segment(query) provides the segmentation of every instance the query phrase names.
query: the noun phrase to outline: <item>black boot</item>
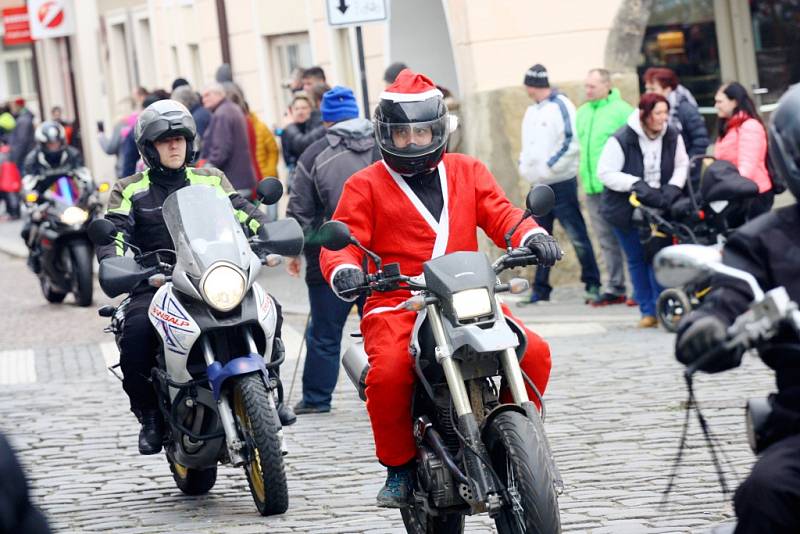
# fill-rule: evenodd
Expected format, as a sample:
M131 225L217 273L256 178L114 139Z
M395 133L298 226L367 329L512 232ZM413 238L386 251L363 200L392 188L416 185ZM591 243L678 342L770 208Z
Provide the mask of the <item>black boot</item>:
M139 435L139 452L143 455L150 455L159 453L162 449L163 437L163 420L160 412L156 409L150 410L142 410L140 418L141 428Z
M295 423L297 419L297 417L292 408L283 402L278 402L276 407L278 415L280 421L282 426L289 426Z

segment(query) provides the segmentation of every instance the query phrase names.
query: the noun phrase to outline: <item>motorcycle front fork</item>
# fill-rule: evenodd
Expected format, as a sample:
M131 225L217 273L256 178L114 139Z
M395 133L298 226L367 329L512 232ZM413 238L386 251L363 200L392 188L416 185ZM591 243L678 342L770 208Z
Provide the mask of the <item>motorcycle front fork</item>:
M436 360L443 368L458 419L458 424L463 433L467 442L484 458L488 458L480 436L480 432L475 416L472 412L470 401L459 363L453 357L453 351L446 334L440 313L435 304L427 306L427 315L436 344ZM534 403L530 401L515 348L508 348L501 352L501 362L506 384L515 403L523 409L535 428L547 452L549 466L558 493L563 492L563 483L550 448L549 442L545 433L540 413ZM475 481L480 495L476 495L478 501L483 501L489 493L496 493L497 489L486 466L475 458L475 454L465 454L465 462L468 476Z

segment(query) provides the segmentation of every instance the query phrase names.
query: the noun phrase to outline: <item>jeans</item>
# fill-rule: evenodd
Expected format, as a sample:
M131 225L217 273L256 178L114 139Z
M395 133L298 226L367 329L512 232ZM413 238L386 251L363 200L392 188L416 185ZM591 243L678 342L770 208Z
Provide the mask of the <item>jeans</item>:
M577 178L567 180L550 185L555 194L555 205L549 214L543 217L536 217L536 222L552 235L554 220L557 219L564 228L574 248L581 266L581 280L587 290L591 288L600 286L600 276L593 249L580 208L577 192ZM538 296L545 299L549 298L552 288L549 284L550 267L538 267L534 278L533 293Z
M613 231L620 243L627 259L629 275L632 283L634 292L633 297L638 304L642 315L655 317L656 302L662 289L656 280L653 266L645 261L644 250L639 238L639 234L636 229L624 230L613 227Z
M606 292L617 295L625 295L626 291L623 257L619 242L613 231L611 226L600 213L601 194L587 195L587 205L593 229L599 240L608 275L608 280L605 287Z
M361 315L363 304L363 297L355 302L347 302L340 299L327 284L309 285L308 290L311 313L306 335L307 354L303 372L303 403L315 406L329 407L339 373L342 333L345 323L353 305L357 305Z

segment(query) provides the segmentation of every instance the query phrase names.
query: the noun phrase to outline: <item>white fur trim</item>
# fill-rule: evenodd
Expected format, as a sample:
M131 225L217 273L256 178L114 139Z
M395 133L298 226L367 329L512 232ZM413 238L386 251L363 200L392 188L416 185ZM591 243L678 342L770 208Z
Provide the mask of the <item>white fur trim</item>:
M399 93L384 91L380 94L380 99L393 101L394 102L417 102L426 100L438 96L443 98L443 93L438 89L435 88L421 93Z
M542 227L538 227L529 231L523 235L521 240L520 241L520 246L524 245L528 238L536 234L542 233L546 235L549 235L547 231L543 228Z
M436 239L432 253L431 259L444 255L449 238L448 186L446 172L443 162L440 162L437 167L439 174L440 181L443 198L443 206L439 221L437 222L429 211L413 191L403 177L397 173L387 165L385 161L381 160L387 170L398 186L412 203L416 209L434 231L436 234Z
M333 281L337 273L345 269L351 269L353 268L361 271L361 267L357 266L358 265L344 263L336 266L332 272L330 279L331 281L330 286L336 295L342 300L348 302L352 302L356 300L359 296L355 296L350 298L346 298L340 295L333 283Z

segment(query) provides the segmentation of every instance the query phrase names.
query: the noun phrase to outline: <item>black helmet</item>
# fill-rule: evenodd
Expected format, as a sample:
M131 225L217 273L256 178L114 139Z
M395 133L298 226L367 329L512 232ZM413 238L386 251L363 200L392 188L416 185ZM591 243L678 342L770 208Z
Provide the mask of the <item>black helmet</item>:
M441 91L425 76L413 73L410 69L404 69L397 77L394 83L383 92L375 113L374 128L377 141L384 160L389 167L401 175L411 175L434 169L441 160L445 151L449 133L449 116ZM423 144L418 144L420 135L426 140Z
M151 168L161 168L160 157L153 143L160 139L177 136L183 136L186 140L186 157L184 165L193 161L196 154L195 148L196 124L191 114L184 105L174 100L167 99L155 102L142 111L138 118L135 128L134 139L137 147L146 165Z
M800 84L795 84L780 98L777 108L772 114L769 126L769 155L772 171L778 173L786 182L790 190L796 199L800 200Z
M61 164L61 159L64 155L64 151L67 145L67 134L64 130L64 127L56 121L45 121L36 128L36 133L33 134L41 149L42 153L49 164L54 166ZM51 144L58 143L58 148L51 148L47 146Z

